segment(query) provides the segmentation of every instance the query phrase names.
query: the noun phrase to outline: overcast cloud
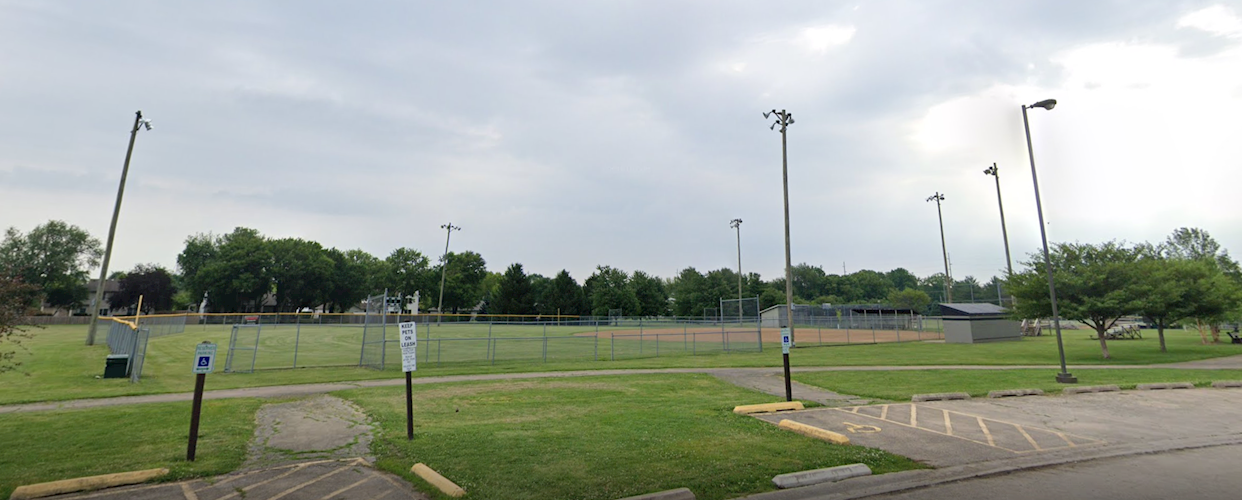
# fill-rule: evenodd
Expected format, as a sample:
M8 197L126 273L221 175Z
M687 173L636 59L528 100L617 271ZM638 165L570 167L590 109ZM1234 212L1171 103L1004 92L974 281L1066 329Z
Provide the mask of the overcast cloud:
M157 128L138 136L113 256L113 270L153 261L172 267L187 235L247 226L273 237L302 237L343 249L361 248L381 257L404 245L438 257L444 243L443 222L462 226L451 247L480 252L495 272L516 261L545 276L566 268L581 282L599 263L669 277L688 265L703 270L737 265L732 218L742 218L743 269L771 279L783 273L780 139L760 112L787 108L797 120L788 130L793 259L833 271L905 267L922 277L943 269L933 192L943 192L945 233L955 276L986 279L1005 268L994 182L981 171L998 163L1014 258L1038 249L1039 233L1019 105L1056 97L1055 111L1031 110L1031 126L1049 236L1054 241L1159 241L1179 226L1203 227L1234 253L1242 253L1239 198L1242 164L1242 4L1192 1L1006 2L865 1L861 2L309 2L5 1L0 8L0 224L26 231L50 219L63 219L105 239L134 110L141 109Z

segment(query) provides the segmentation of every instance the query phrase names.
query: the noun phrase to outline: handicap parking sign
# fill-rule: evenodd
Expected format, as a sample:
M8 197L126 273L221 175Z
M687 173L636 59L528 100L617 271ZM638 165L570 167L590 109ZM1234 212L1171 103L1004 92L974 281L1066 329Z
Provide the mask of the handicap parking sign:
M209 356L199 356L197 366L202 367L206 367L210 365L211 359Z
M214 366L214 359L216 355L217 345L213 343L203 343L196 346L195 363L192 373L197 374L207 374L212 373Z

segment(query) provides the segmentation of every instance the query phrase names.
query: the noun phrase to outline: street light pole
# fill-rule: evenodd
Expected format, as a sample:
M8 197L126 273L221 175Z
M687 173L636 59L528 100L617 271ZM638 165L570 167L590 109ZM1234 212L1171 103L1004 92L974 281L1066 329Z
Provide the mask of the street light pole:
M1025 105L1021 106L1028 149L1028 156L1030 160L1038 216L1050 294L1050 300L1053 319L1060 359L1061 372L1056 375L1056 381L1060 383L1077 383L1077 379L1067 371L1055 289L1053 273L1040 197L1032 145L1027 114L1028 107L1037 107L1049 110L1053 109L1057 103L1055 99L1048 99L1029 106Z
M742 284L743 282L742 275L740 241L740 226L743 221L740 219L733 219L730 223L730 227L735 228L737 232L737 244L738 266L738 284L739 316L738 318L739 324L742 320L743 315L742 300Z
M1000 212L1000 217L1002 225L1002 232L1007 263L1008 277L1012 279L1013 273L1011 255L1007 235L1007 230L1005 221L999 181L999 174L997 166L995 162L992 166L984 170L984 174L993 176L995 179L998 197L998 204ZM1012 304L1012 296L1011 301Z
M446 239L446 245L444 253L442 256L442 276L439 295L439 302L437 308L437 325L442 324L443 308L442 310L443 302L444 287L447 268L447 254L451 237L451 232L455 230L460 231L460 227L453 226L451 223L441 225L441 228L447 230Z
M100 308L102 301L114 240L115 232L122 203L124 190L133 149L137 133L142 127L148 131L152 129L150 120L143 119L140 109L136 114L128 145L118 189L114 210L112 215L106 247L99 278L92 303L92 312L86 341L86 345L94 345L95 341Z
M927 198L926 201L935 201L937 207L940 231L942 243L942 252L944 257L945 269L945 278L946 302L952 303L952 280L950 271L944 232L943 227L943 220L941 210L941 203L946 197L942 194L937 192L932 196Z
M785 273L787 322L791 344L796 345L794 334L792 279L792 272L790 244L789 194L788 187L787 150L787 127L795 122L792 115L785 110L778 111L774 110L764 113L764 118L777 117L770 129L775 130L779 124L782 141L782 173L784 197L785 261L786 259ZM783 352L787 402L792 400L789 358L788 352Z

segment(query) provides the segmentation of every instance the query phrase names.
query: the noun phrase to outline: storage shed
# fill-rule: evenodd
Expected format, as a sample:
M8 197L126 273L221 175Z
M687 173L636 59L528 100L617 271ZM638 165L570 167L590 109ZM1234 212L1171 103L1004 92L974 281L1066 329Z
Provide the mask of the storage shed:
M944 338L946 343L962 343L966 344L1010 340L1020 340L1022 336L1019 322L1009 319L1005 309L994 304L984 303L953 304L943 303L940 306L943 319Z

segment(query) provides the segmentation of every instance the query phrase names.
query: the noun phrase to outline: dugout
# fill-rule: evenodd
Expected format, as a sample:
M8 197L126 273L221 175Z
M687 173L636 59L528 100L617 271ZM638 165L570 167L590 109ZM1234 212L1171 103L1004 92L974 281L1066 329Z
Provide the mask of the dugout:
M971 303L957 304L941 303L940 307L942 313L944 337L946 343L960 343L967 344L1013 340L1020 340L1022 336L1019 322L1009 318L1006 309L991 303Z

